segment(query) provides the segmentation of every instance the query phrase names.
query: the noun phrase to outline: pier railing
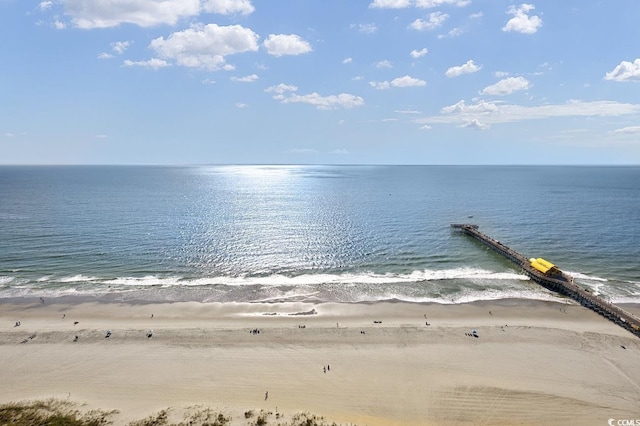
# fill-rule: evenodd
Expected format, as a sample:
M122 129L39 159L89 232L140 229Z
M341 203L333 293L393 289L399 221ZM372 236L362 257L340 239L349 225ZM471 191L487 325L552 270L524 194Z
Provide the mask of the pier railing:
M479 231L478 225L468 224L452 224L451 227L481 242L519 266L533 281L548 289L572 298L582 305L594 311L629 331L640 338L640 319L634 315L577 285L573 283L573 278L563 273L559 275L546 275L532 267L527 257L496 240Z

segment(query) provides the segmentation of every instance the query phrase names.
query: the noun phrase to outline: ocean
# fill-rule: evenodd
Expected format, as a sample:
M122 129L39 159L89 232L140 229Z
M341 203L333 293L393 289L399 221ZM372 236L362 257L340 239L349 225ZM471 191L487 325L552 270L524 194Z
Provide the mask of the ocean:
M485 233L529 257L544 257L574 277L575 282L616 303L640 303L640 167L538 166L255 166L0 166L0 299L31 298L74 298L129 302L370 302L390 300L417 302L457 303L508 298L556 300L557 296L532 282L512 264L475 241L450 229L450 223L475 223Z

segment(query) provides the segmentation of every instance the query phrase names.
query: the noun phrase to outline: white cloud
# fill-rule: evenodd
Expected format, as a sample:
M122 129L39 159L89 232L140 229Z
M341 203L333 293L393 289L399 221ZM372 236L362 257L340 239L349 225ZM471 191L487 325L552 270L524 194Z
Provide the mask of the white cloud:
M308 53L312 51L311 45L299 36L294 34L285 35L287 34L270 34L263 43L263 45L269 54L278 57L286 55L299 55Z
M419 18L409 25L409 29L410 28L420 31L437 29L439 27L448 19L449 15L441 12L434 12L429 14L428 20L424 20Z
M386 90L392 87L404 88L409 87L421 87L426 85L425 81L407 75L405 76L396 78L390 82L389 81L375 82L373 81L369 82L369 85L377 90Z
M206 12L227 15L239 13L239 14L246 15L253 13L255 9L249 0L205 0L202 5L203 10Z
M427 55L428 51L427 48L424 48L420 50L415 50L415 49L410 52L411 57L416 58L422 57L426 55Z
M369 81L369 85L377 90L386 90L390 88L390 83L387 81L379 82L375 82L371 81L370 83Z
M459 76L465 74L474 73L479 71L482 67L475 64L473 60L468 60L464 65L451 67L446 71L445 75L450 78Z
M62 30L67 28L67 24L59 20L55 20L52 25L54 28L58 30Z
M502 123L519 122L529 120L538 120L559 117L598 117L640 114L640 104L631 104L612 101L594 101L588 102L577 100L572 100L562 104L551 104L536 106L524 106L494 102L480 101L474 104L467 105L463 100L453 105L442 108L441 115L427 117L414 120L420 124L454 124L465 125L475 120L488 125Z
M415 5L418 8L426 9L449 5L460 7L468 6L472 0L373 0L373 2L369 4L369 8L394 9L408 8Z
M445 5L451 5L459 7L463 7L469 5L471 2L471 0L416 0L415 5L419 8L432 8L439 7Z
M477 12L479 13L474 13L469 16L469 18L473 20L482 18L484 16L483 12Z
M431 130L432 128L432 127L426 124L422 126L421 125L420 129L425 130Z
M636 58L633 62L623 61L612 70L613 71L605 73L605 80L620 81L640 81L640 58Z
M501 80L496 83L485 88L480 92L480 94L496 96L501 96L508 95L514 92L528 89L532 86L529 81L523 77L508 77Z
M352 23L351 28L356 28L360 33L367 34L371 34L377 31L377 26L373 23L368 23L366 24L353 24Z
M111 47L113 52L118 55L123 54L130 45L130 41L125 41L123 42L115 42L111 43ZM100 59L110 59L115 57L115 55L110 53L104 52L103 52L98 55L99 60Z
M364 105L364 101L361 97L350 94L343 93L336 95L322 96L315 92L307 95L292 94L288 97L284 97L281 101L283 103L304 103L315 106L318 109L325 110L329 110L341 108L349 109Z
M239 102L238 101L235 105L235 107L239 109L243 109L248 108L248 104Z
M254 82L258 80L259 78L259 76L255 74L252 74L247 76L241 77L231 77L232 82L233 81L240 82Z
M503 71L496 71L495 73L494 71L494 76L498 78L502 78L507 76L511 73Z
M225 63L225 56L238 53L258 50L257 35L251 30L238 25L228 26L219 26L215 24L209 24L205 26L194 26L183 31L173 33L166 40L162 37L154 39L149 46L162 58L175 61L179 65L189 67L202 68L210 70L225 69L233 69Z
M52 7L53 3L52 1L41 1L38 6L39 10L43 12L48 10Z
M202 12L227 15L236 14L247 15L253 13L254 7L250 0L61 0L65 14L71 17L74 26L85 29L113 27L125 23L146 27L166 24L175 25L179 20L197 16ZM42 1L39 7L43 11L51 7L52 1Z
M345 64L353 63L351 62L353 61L351 57L346 57L348 58L343 59L342 63Z
M463 99L457 103L453 105L442 108L441 112L448 114L456 113L469 114L484 114L493 112L497 112L499 110L498 106L494 103L483 101L482 100L473 105L467 105Z
M289 85L282 83L279 84L275 86L271 86L266 89L265 88L265 92L270 93L275 93L277 94L273 97L277 99L282 99L282 95L283 95L288 92L296 92L298 89L298 87L293 85Z
M390 82L391 86L396 87L402 88L407 87L421 87L426 85L425 81L406 75L398 78L396 78Z
M491 127L490 126L486 124L481 122L477 119L473 119L471 120L458 126L458 127L475 129L478 130L487 130Z
M369 4L369 8L397 9L401 8L405 8L411 6L412 0L375 0Z
M375 68L392 68L393 66L391 62L387 60L384 60L377 62L375 66L377 67Z
M117 54L123 54L130 45L130 41L126 41L122 42L115 42L111 43L112 50Z
M332 151L330 151L330 154L343 155L347 155L351 153L348 150L344 149L336 149Z
M457 37L465 33L466 32L463 28L459 27L456 27L448 31L446 35L442 34L438 35L438 39L443 39L448 37L451 38Z
M151 59L146 61L136 61L126 60L123 62L124 66L131 67L144 67L154 69L158 69L170 66L168 62L164 60L156 58Z
M509 6L507 13L513 15L513 16L502 29L503 31L508 32L513 31L525 34L534 34L543 23L541 18L534 15L529 17L529 12L536 8L531 4L522 4L519 6Z
M143 27L149 27L164 24L175 25L180 19L199 15L200 9L200 0L61 0L64 8L64 13L71 17L74 26L85 29L115 27L125 22Z
M629 126L631 127L626 127L614 130L613 133L616 134L640 134L640 126Z

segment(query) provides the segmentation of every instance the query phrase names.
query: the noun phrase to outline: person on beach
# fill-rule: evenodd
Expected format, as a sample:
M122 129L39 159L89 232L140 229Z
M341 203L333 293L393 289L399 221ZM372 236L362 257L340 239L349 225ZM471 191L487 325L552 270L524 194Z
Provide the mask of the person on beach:
M268 391L266 391L265 394L265 402L268 398Z

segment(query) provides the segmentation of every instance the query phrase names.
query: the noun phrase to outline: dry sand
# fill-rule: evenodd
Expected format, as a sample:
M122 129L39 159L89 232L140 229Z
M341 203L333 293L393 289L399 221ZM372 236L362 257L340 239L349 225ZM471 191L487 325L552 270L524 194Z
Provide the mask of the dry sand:
M341 424L374 425L448 425L507 424L606 425L609 419L640 419L640 339L581 306L548 302L504 300L460 305L392 303L354 304L237 304L191 303L155 304L0 302L0 403L52 397L86 403L88 408L119 409L115 424L124 424L166 408L203 404L233 417L233 424L247 425L243 413L248 410L286 413L311 412ZM465 335L473 329L478 331L478 338ZM638 305L626 307L638 314Z

